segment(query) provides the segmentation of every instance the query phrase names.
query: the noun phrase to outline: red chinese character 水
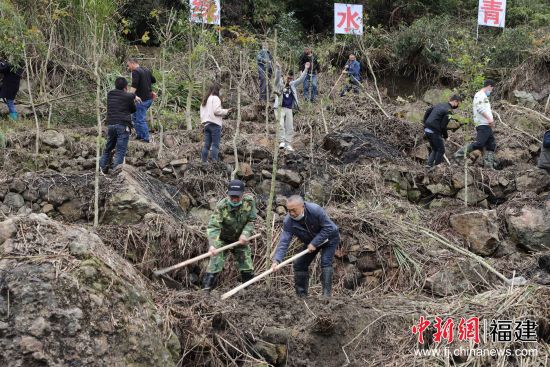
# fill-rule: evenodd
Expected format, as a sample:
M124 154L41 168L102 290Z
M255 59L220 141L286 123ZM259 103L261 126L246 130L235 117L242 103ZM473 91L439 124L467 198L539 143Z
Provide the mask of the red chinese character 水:
M358 30L359 26L355 20L359 13L355 12L351 13L351 7L347 5L347 11L345 12L338 12L337 14L342 17L340 22L337 26L337 28L341 28L344 23L345 22L346 22L346 26L345 26L344 30L347 34L351 30ZM353 26L353 28L350 27Z
M483 0L482 4L481 9L484 13L484 23L487 23L492 20L495 25L500 25L500 17L502 10L502 2L493 0Z
M424 342L423 334L424 330L426 330L431 323L430 321L424 318L424 316L420 316L419 321L416 325L412 326L412 333L414 334L418 334L418 343L423 344Z
M472 317L468 319L461 318L458 328L459 332L459 340L461 341L468 340L472 340L478 344L480 340L479 337L479 317Z
M454 323L452 318L448 319L442 324L442 320L439 316L435 318L436 322L434 324L436 331L434 334L433 339L435 343L439 343L443 340L447 340L448 343L451 343L453 340L453 333Z

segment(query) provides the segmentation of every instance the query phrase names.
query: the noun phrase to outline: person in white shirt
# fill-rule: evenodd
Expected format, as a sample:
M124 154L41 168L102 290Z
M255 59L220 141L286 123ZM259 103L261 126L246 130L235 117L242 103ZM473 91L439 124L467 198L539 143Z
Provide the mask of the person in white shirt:
M201 159L203 163L207 163L210 149L211 149L211 157L213 161L218 161L219 145L220 145L222 124L222 118L228 115L232 109L223 109L219 95L220 91L220 87L218 84L214 83L209 89L208 93L203 98L200 108L200 113L201 121L204 127L204 145L201 154Z
M310 63L306 62L304 65L304 69L298 79L294 81L294 73L290 70L285 78L282 77L282 71L279 63L276 64L275 82L275 96L274 109L276 120L280 113L280 132L279 139L280 141L279 148L284 149L291 152L294 151L292 144L294 134L293 113L293 108L299 108L298 94L296 88L296 86L303 82L306 78L307 72L310 67ZM280 107L282 111L278 111Z
M476 128L476 140L465 148L462 148L454 154L454 158L458 160L464 159L469 153L475 150L481 150L485 149L484 166L487 168L494 169L494 158L496 147L496 142L493 134L493 130L495 126L489 98L494 88L494 81L489 79L484 81L483 88L475 94L473 104L473 118Z

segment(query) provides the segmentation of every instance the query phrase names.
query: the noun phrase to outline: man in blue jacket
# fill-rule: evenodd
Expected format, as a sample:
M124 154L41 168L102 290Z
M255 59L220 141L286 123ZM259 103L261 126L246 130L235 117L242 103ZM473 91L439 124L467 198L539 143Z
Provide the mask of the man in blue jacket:
M345 95L351 89L353 89L354 93L358 95L359 91L361 76L360 78L361 67L354 54L350 54L348 60L342 73L347 73L349 77L349 83L345 86L340 94L341 97Z
M321 255L321 280L324 296L331 297L333 271L332 264L335 253L340 240L338 228L321 207L311 202L306 202L299 196L295 195L288 198L286 206L288 213L284 221L282 234L273 261L272 269L282 262L293 236L297 237L310 252L296 260L293 265L294 269L295 289L298 297L304 297L308 295L309 272L309 266L319 251Z

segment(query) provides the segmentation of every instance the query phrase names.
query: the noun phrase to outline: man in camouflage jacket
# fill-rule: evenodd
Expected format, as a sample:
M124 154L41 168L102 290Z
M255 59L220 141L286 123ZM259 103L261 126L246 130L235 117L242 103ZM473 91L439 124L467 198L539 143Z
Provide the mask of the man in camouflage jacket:
M227 197L218 202L215 211L210 218L207 229L207 234L209 242L209 251L212 255L208 265L207 272L203 280L203 289L208 292L215 287L218 275L223 269L225 258L225 252L217 253L217 249L231 243L239 241L241 245L230 250L233 254L239 267L242 283L254 278L253 265L250 246L247 243L249 238L252 234L257 213L255 201L253 196L249 194L244 194L244 183L239 180L232 180L228 186L228 190Z

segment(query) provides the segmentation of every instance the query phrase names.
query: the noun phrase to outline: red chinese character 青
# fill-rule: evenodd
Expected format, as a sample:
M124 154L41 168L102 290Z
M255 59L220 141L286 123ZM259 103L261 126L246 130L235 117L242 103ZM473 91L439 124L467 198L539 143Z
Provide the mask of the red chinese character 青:
M351 7L347 5L347 11L345 12L338 12L337 14L342 17L340 22L337 26L337 28L341 28L344 23L345 22L346 22L346 26L344 30L347 34L351 29L358 30L360 26L356 23L355 19L358 15L358 13L357 12L351 13ZM349 28L352 26L353 24L353 28Z
M436 316L434 326L436 329L436 331L433 338L435 343L439 343L443 340L447 340L448 343L451 343L453 340L453 333L454 323L452 318L446 320L442 326L442 319Z
M414 334L418 334L418 343L423 344L424 342L423 333L431 323L430 321L425 319L424 316L420 316L418 324L412 326L412 333Z
M466 320L462 317L460 321L458 326L459 332L459 340L461 341L468 340L472 340L478 344L480 339L479 338L479 317L473 317Z
M502 2L493 0L483 0L481 8L484 12L484 23L487 23L492 20L495 25L500 25L500 17L502 9Z

